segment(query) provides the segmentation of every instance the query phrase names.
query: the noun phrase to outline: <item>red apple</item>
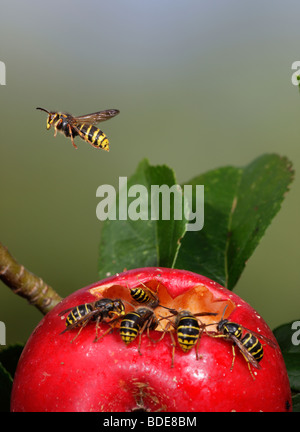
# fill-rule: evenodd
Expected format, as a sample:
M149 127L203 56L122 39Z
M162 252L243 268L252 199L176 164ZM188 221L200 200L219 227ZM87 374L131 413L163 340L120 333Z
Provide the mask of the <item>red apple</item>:
M275 348L262 340L264 356L260 362L260 370L250 365L253 377L239 348L235 348L236 357L232 368L232 342L221 337L216 338L204 333L198 347L199 357L197 361L195 348L185 353L176 342L173 368L172 366L172 340L169 333L176 334L173 326L168 324L170 317L160 321L167 327L164 332L153 330L142 333L140 354L138 350L138 338L126 346L122 339L116 324L114 330L95 342L95 321L90 321L74 339L78 332L78 327L60 334L66 327L66 315L58 315L61 311L102 298L119 298L125 301L126 313L133 308L129 303L134 303L128 291L135 286L147 287L153 291L162 305L178 310L188 310L194 314L205 311L217 313L217 316L200 317L202 323L211 324L220 320L224 311L226 318L265 336L276 343L274 336L265 322L255 310L238 296L206 277L187 271L162 268L141 268L116 275L75 292L66 298L45 316L31 335L22 353L15 376L12 393L11 410L15 412L60 411L128 412L136 410L170 412L261 411L291 411L291 395L288 377L280 349L277 344ZM158 307L154 310L158 318L172 315L169 310ZM102 322L99 327L100 333L110 329L110 325ZM205 328L207 332L217 331L212 325ZM160 342L154 343L151 339L159 339L164 334Z

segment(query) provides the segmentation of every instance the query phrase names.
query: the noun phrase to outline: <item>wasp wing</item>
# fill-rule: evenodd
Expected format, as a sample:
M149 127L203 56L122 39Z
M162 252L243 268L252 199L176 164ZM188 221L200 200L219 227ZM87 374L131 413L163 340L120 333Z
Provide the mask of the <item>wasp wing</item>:
M65 315L65 314L78 308L86 305L87 304L82 304L80 305L74 306L70 308L64 310L60 312L59 313L58 315L60 316Z
M277 348L277 347L276 343L271 340L265 336L259 333L247 328L243 326L241 326L242 329L252 334L258 338L264 341L273 348Z
M64 315L69 312L76 308L76 306L69 308L60 312L58 315L60 316Z
M229 339L237 345L241 352L247 360L248 361L252 364L251 365L258 369L261 369L261 367L254 357L252 355L246 348L242 343L236 336L232 335L227 339Z
M79 124L85 123L86 124L97 124L97 123L105 121L117 115L121 111L114 109L108 109L110 110L106 110L93 113L81 116L73 117L72 122L72 123Z
M99 314L99 312L97 309L90 312L90 313L84 316L72 324L67 326L60 334L66 333L65 332L73 329L74 328L79 326L86 321L90 321L95 315Z

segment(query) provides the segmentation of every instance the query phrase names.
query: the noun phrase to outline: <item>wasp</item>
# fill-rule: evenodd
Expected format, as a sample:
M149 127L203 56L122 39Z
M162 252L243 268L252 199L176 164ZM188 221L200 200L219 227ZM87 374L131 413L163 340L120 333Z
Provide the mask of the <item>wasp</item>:
M73 328L80 327L80 330L71 342L79 335L83 328L87 325L89 321L96 320L96 337L95 341L98 340L98 327L100 322L105 322L109 319L112 320L108 322L114 321L124 315L125 315L125 308L123 302L119 299L112 300L108 298L104 298L92 303L87 303L71 308L65 310L59 313L60 316L65 314L69 312L69 313L66 319L66 329L61 332L61 334L73 329Z
M157 342L163 339L165 334L169 329L171 325L176 332L177 340L180 347L184 352L189 352L195 345L196 351L196 360L199 360L198 349L202 334L207 325L198 320L197 317L204 316L216 316L216 313L208 312L202 312L194 314L187 310L178 311L171 309L173 315L166 317L162 317L162 320L167 319L170 321L165 328L162 336ZM171 367L174 367L174 363L175 351L176 344L172 330L170 333L172 344L172 360ZM169 319L175 315L176 317L174 322Z
M38 107L37 109L48 113L47 126L48 131L52 125L55 131L54 137L58 131L62 133L67 137L70 137L74 148L78 149L74 142L74 137L78 136L96 148L100 148L109 152L109 142L107 137L100 129L95 126L97 123L105 121L119 114L119 110L112 109L96 112L94 113L76 117L66 113L55 112L50 112L43 108Z
M264 341L273 348L276 348L276 344L272 340L237 323L235 323L223 318L227 305L223 311L223 315L221 319L217 324L217 331L221 333L212 336L214 337L221 337L231 341L232 345L233 360L232 361L231 370L233 369L235 358L235 346L237 346L242 354L248 366L251 375L254 381L255 380L250 364L257 369L261 368L259 363L262 359L264 354L263 347L259 339Z
M171 312L176 313L176 310L174 309L169 308L160 304L159 300L156 294L148 287L143 283L141 281L141 285L144 287L139 287L130 289L130 294L133 299L137 302L143 304L145 304L153 309L154 309L159 306L160 307L168 310Z
M144 287L139 287L130 289L130 294L133 299L139 303L143 304L145 303L150 307L154 309L158 306L160 306L158 297L154 294L154 292L143 283L141 281L141 285Z
M138 302L143 304L146 303L153 308L157 307L159 305L159 301L156 295L148 288L146 290L142 288L138 287L139 288L134 288L130 289L130 294L134 300Z
M141 342L141 338L142 334L147 327L148 337L149 335L149 330L154 330L158 325L158 321L156 317L152 308L148 307L139 307L133 311L126 314L122 319L120 326L120 334L122 339L127 345L136 339L137 336L139 336L138 352L141 354L140 348Z

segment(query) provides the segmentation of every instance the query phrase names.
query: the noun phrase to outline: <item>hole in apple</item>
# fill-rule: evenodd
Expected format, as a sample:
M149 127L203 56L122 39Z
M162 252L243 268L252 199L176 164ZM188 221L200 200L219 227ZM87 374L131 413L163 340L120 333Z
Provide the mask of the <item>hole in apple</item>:
M221 318L228 319L235 307L234 302L227 298L216 298L206 286L199 284L180 295L174 298L171 297L166 287L160 282L152 278L151 280L142 282L138 280L136 285L130 287L117 284L102 285L91 289L88 291L97 298L118 298L125 301L124 304L126 313L137 307L142 306L142 304L135 301L130 294L130 288L140 288L144 290L149 290L153 295L157 297L159 301L159 305L154 309L156 317L160 320L160 324L155 331L164 331L170 320L174 322L176 315L166 308L174 309L178 312L186 310L194 314L207 312L217 314L214 316L200 316L201 323L210 324L210 331L216 331L216 326L211 324L218 322ZM160 319L164 317L170 317L165 319Z

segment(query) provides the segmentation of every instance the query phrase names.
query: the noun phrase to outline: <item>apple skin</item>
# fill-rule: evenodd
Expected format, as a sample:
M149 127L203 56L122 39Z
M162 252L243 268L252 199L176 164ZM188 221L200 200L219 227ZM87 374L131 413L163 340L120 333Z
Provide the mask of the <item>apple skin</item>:
M171 368L171 339L168 334L158 343L151 342L145 332L142 336L141 355L139 354L137 340L126 346L117 331L108 334L102 339L95 343L95 323L89 323L71 344L77 329L60 334L65 327L65 322L59 314L62 310L96 300L89 290L117 284L129 288L136 286L138 281L145 283L149 280L157 280L166 287L170 295L174 298L199 284L204 285L216 299L230 299L236 306L230 316L230 321L236 322L254 331L258 330L267 337L276 342L271 330L255 310L238 296L208 278L188 271L162 268L142 268L124 272L74 292L49 312L38 325L30 337L22 353L14 379L11 401L11 412L130 412L134 411L185 412L255 411L284 412L292 410L290 385L279 345L275 349L262 341L264 349L264 356L260 363L261 369L252 368L256 380L250 375L246 361L237 348L234 366L231 371L232 355L232 343L221 338L214 338L204 334L199 345L200 358L196 361L195 348L186 354L176 345L174 367ZM150 334L155 338L157 331ZM104 329L108 328L107 324L103 324Z

